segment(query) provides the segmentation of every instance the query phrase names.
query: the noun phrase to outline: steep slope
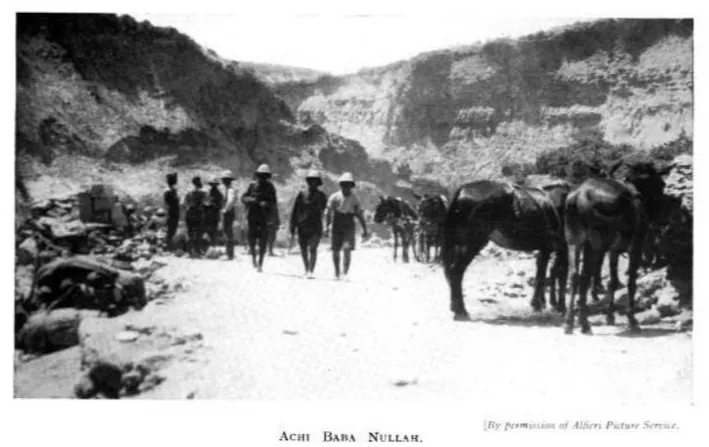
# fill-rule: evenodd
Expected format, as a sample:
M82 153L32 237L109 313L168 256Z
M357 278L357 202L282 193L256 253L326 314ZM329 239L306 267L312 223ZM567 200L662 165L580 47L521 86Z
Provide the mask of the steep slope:
M371 155L392 160L412 170L414 175L441 179L449 184L474 175L496 176L503 164L531 162L540 151L567 145L584 135L599 133L611 144L629 144L639 149L648 149L673 140L683 134L691 138L693 134L693 20L603 20L591 23L584 23L550 33L540 33L515 40L499 40L480 45L426 53L409 60L343 77L325 76L314 82L301 81L278 84L275 89L303 123L318 123L330 131L360 141Z
M372 205L380 193L405 194L409 185L397 186L397 179L387 162L372 160L358 142L328 132L320 126L298 124L286 103L275 95L268 86L254 75L254 71L271 73L275 79L299 79L313 72L265 66L245 65L221 59L216 53L204 49L174 29L153 27L149 22L138 23L130 17L105 14L17 14L17 85L16 144L18 181L25 185L34 199L60 194L69 194L92 182L111 182L121 191L145 202L155 200L161 190L165 171L179 169L183 188L187 188L192 174L212 176L227 168L236 171L242 184L247 181L257 163L269 162L282 189L284 209L302 181L301 174L312 166L325 171L327 189L333 189L335 177L345 170L352 170L361 183L366 204Z

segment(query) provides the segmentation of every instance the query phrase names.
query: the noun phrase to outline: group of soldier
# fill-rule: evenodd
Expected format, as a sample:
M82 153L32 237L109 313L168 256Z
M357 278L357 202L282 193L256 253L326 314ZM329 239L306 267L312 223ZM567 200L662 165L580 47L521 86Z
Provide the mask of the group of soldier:
M355 182L351 173L344 173L339 181L340 189L328 198L319 188L323 183L320 173L312 169L305 177L307 188L299 192L294 202L289 225L292 240L297 237L306 277L313 278L320 238L331 236L331 245L336 279L348 274L351 261L351 251L355 249L355 218L361 223L364 239L368 236L363 210L357 197L353 192ZM164 193L164 200L167 213L167 244L170 249L180 220L180 209L183 208L188 240L188 251L191 257L202 257L210 246L217 246L220 224L225 237L226 259L233 260L235 242L233 228L236 216L237 194L233 184L235 178L230 171L208 182L211 189L204 191L201 177L192 178L193 188L180 200L177 188L177 173L166 174L167 188ZM247 239L253 266L261 272L267 250L272 254L277 229L280 225L276 188L271 181L272 174L269 165L261 164L254 173L255 179L240 198L246 209ZM224 193L218 188L221 183L224 188ZM341 251L344 255L341 270Z

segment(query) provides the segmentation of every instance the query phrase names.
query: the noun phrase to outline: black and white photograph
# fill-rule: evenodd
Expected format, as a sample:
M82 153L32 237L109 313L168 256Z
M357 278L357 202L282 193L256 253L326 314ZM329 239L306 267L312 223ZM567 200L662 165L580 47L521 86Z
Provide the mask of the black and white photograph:
M682 428L669 410L662 418L543 418L544 408L585 407L691 408L695 404L693 323L694 193L694 17L677 16L647 18L520 16L373 14L277 14L126 12L116 3L114 12L14 12L14 347L11 393L14 401L97 399L168 401L320 402L339 401L418 403L433 400L517 408L541 405L539 419L469 418L475 431L676 432ZM383 425L342 429L314 424L276 428L250 445L280 445L284 442L417 443L440 445L414 424L394 430Z

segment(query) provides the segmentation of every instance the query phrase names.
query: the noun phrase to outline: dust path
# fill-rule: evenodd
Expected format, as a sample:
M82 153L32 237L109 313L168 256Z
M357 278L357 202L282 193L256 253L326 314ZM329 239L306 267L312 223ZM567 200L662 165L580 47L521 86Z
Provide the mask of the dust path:
M453 322L449 312L447 287L440 269L429 265L393 263L389 249L362 249L355 252L351 277L347 281L335 282L329 252L322 250L314 281L302 278L300 255L268 257L262 274L254 271L245 256L234 261L172 259L159 275L183 278L188 290L162 309L160 317L189 331L200 331L206 345L190 363L175 362L166 372L168 380L142 398L177 398L193 392L196 398L274 399L322 399L341 398L368 399L445 398L518 402L538 398L550 403L575 402L614 404L688 404L691 400L691 335L647 327L643 336L627 337L624 317L616 327L595 326L593 336L565 336L558 325L538 324L528 309L528 287L504 288L512 281L522 282L533 270L533 259L480 258L473 263L465 278L466 304L473 318L481 320L515 314L520 321L501 324ZM509 290L519 290L519 298L509 298Z

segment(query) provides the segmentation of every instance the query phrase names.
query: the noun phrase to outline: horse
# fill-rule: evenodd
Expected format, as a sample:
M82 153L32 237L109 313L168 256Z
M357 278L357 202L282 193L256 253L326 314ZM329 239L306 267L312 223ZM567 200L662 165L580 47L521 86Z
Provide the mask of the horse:
M374 218L374 222L380 224L386 222L391 226L394 237L394 260L397 260L398 241L401 237L402 247L402 261L408 264L409 260L408 250L411 245L416 258L415 235L415 228L418 221L419 217L413 206L408 202L398 197L386 197L380 196L380 201L375 210Z
M444 234L441 255L444 271L450 290L450 308L456 320L470 320L464 304L462 282L465 271L476 255L491 241L504 248L520 251L537 251L535 287L531 305L538 312L544 305L544 294L547 267L551 254L555 253L552 288L559 282L561 299L556 300L556 292L551 294L550 303L563 313L566 276L566 246L563 233L562 209L570 187L566 184L550 185L546 189L526 187L505 182L489 180L481 180L466 184L456 190L449 206L444 224Z
M418 251L421 261L430 262L430 248L434 247L434 260L439 260L443 234L443 224L446 216L447 204L447 200L445 196L441 195L431 195L425 194L422 196L415 194L414 195L419 202L417 205L417 211L420 217L417 228L418 240Z
M610 170L610 175L605 178L594 177L586 180L567 197L565 208L565 236L568 246L569 265L572 287L569 300L564 332L568 334L573 333L575 296L578 289L578 318L582 333L591 334L591 329L587 319L588 310L586 302L589 285L599 263L607 253L609 257L610 273L610 282L606 290L608 301L606 320L609 325L614 325L614 292L618 287L618 258L621 252L628 252L629 264L627 271L628 306L627 315L630 332L638 332L640 328L634 316L634 302L636 290L637 272L641 261L644 243L650 223L657 218L664 195L665 183L662 176L668 173L672 166L660 171L650 162L640 162L630 166L625 180L621 181L611 178L613 172L622 164L623 159Z

